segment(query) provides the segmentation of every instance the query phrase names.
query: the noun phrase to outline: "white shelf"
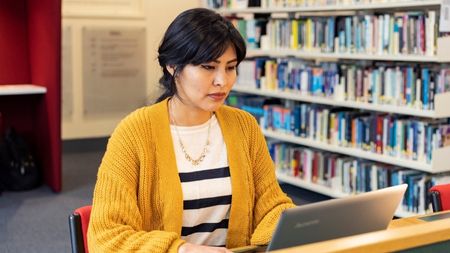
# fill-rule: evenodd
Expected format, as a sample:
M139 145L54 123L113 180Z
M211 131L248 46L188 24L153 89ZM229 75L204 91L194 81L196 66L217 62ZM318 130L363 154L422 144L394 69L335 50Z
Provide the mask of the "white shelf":
M398 208L396 212L395 211L395 216L398 217L403 218L415 216L419 215L423 215L426 213L416 213L404 211L399 208Z
M247 49L247 57L258 57L262 56L281 57L285 57L292 56L300 58L329 60L338 59L363 60L390 61L422 62L446 62L447 60L437 56L417 55L408 55L376 54L350 53L328 53L311 51L307 51L288 49Z
M309 182L307 182L304 180L290 176L280 172L277 172L276 175L278 180L282 182L290 184L301 188L315 192L334 198L342 198L347 197L352 195L341 192L337 191L331 188L317 184ZM395 213L395 216L400 217L409 217L418 215L420 214L404 211L402 210L401 205Z
M441 0L430 0L426 1L395 1L383 3L362 4L340 5L312 6L306 7L297 7L275 8L270 8L252 7L241 9L232 9L222 8L217 10L219 13L224 14L247 13L287 13L314 12L325 12L348 11L365 10L388 9L407 8L437 6L441 5Z
M244 93L277 98L286 99L297 101L319 104L368 110L372 111L389 113L422 117L429 118L443 118L450 117L450 93L437 94L435 97L435 110L426 110L403 106L399 106L383 104L376 104L354 101L336 100L332 98L307 95L294 91L288 91L266 90L252 88L245 84L240 85L238 84L233 87L233 91Z
M349 196L349 194L347 194L333 190L333 189L328 187L306 181L299 178L296 178L292 176L287 175L283 173L277 172L276 175L278 180L296 186L325 195L334 198L341 198Z
M432 158L432 164L428 164L425 162L411 160L374 153L355 148L345 147L326 143L314 140L299 137L269 130L262 129L264 136L287 142L306 146L327 151L365 159L384 163L418 170L430 173L437 173L450 171L450 164L448 158L450 155L450 147L446 147L433 151Z
M15 95L24 95L41 94L45 94L47 91L46 87L28 84L19 84L15 85L0 85L0 96Z

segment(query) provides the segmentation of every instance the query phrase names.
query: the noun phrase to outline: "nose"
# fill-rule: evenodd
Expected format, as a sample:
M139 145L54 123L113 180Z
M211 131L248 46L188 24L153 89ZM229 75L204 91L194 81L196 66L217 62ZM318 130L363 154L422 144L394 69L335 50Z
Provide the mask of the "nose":
M227 82L227 78L226 71L224 70L218 70L215 75L214 78L213 82L214 86L218 86L221 87L225 86Z

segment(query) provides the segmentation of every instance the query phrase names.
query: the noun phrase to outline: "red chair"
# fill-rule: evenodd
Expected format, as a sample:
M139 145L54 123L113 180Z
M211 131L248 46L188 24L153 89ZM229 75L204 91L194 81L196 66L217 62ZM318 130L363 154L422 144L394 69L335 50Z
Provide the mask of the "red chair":
M87 205L89 206L84 206L77 209L69 216L69 220L70 234L71 241L72 253L88 253L87 235L87 231L89 223L91 210L91 205Z
M431 200L434 212L450 210L450 184L444 184L442 185L436 185L431 188L430 189L431 196Z

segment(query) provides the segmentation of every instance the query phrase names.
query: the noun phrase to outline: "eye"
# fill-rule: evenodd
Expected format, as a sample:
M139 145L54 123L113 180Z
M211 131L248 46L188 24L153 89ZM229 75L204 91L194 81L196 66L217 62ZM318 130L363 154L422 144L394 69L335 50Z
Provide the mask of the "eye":
M214 66L208 65L201 65L201 67L207 70L213 70L216 68Z
M232 71L236 70L236 66L230 66L226 68L228 69L226 70Z

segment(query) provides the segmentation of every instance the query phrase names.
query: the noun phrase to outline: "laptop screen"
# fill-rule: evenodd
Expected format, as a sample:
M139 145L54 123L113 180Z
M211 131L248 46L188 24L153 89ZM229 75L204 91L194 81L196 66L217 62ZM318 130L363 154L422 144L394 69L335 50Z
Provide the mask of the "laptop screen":
M273 250L296 246L304 244L327 240L353 235L386 229L392 219L397 208L400 204L408 185L404 184L339 199L334 199L301 206L286 210L282 213L268 248L268 250Z

